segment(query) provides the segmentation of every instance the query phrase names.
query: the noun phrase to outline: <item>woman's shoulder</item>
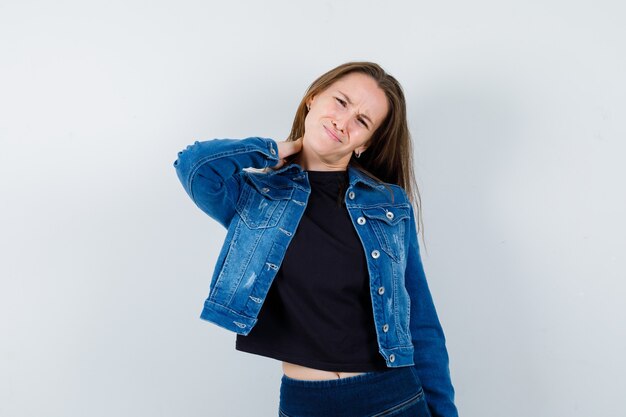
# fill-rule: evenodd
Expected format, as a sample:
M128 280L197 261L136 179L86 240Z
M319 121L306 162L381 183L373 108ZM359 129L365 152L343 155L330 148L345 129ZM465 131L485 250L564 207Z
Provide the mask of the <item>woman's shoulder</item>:
M410 205L409 199L405 189L399 185L392 183L383 183L392 190L394 204L405 205Z
M357 172L360 177L370 184L378 187L379 189L388 191L394 203L405 204L409 204L409 199L406 190L401 186L397 184L384 181L371 175L366 171L356 168L354 172Z

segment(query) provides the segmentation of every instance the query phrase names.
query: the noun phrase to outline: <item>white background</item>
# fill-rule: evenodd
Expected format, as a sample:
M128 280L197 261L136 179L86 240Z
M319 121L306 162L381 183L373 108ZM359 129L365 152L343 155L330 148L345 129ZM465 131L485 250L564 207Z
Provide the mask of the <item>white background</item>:
M13 417L152 416L276 416L281 369L278 361L233 350L235 335L198 318L225 230L195 207L178 181L172 165L179 151L195 140L265 136L283 140L289 132L295 109L308 85L320 74L348 60L375 60L400 80L406 92L425 222L424 265L447 339L459 411L464 417L623 416L626 333L625 215L626 52L625 6L619 1L370 1L105 1L0 1L0 415Z

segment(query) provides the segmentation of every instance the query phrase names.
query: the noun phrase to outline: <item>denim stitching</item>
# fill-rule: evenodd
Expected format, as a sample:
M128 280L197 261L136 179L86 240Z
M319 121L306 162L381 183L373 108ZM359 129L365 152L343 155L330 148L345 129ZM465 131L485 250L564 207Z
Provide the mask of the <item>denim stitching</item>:
M414 396L380 413L378 413L370 417L376 417L389 415L391 413L402 409L417 402L422 398L424 393L422 389Z
M279 417L292 417L290 416L282 411L283 410L279 408Z

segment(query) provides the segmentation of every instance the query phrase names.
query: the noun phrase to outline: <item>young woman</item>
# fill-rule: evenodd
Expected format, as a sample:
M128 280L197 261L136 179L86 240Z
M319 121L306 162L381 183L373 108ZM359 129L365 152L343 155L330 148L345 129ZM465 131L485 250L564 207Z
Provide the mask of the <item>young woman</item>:
M289 137L284 142L262 137L197 141L179 153L174 165L181 183L196 205L228 230L200 317L236 333L236 349L282 361L283 375L280 388L279 416L424 416L457 417L444 337L421 263L414 206L419 199L413 172L411 142L407 124L405 99L400 84L377 64L369 62L350 62L332 69L313 82L298 107Z

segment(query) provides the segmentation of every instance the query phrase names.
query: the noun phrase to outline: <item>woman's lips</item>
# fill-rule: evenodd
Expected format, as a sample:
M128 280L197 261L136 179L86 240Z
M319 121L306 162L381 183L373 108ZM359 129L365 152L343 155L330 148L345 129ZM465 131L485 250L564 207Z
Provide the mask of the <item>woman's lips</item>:
M342 143L340 139L331 131L326 127L324 125L324 128L329 136L336 141L340 143Z

